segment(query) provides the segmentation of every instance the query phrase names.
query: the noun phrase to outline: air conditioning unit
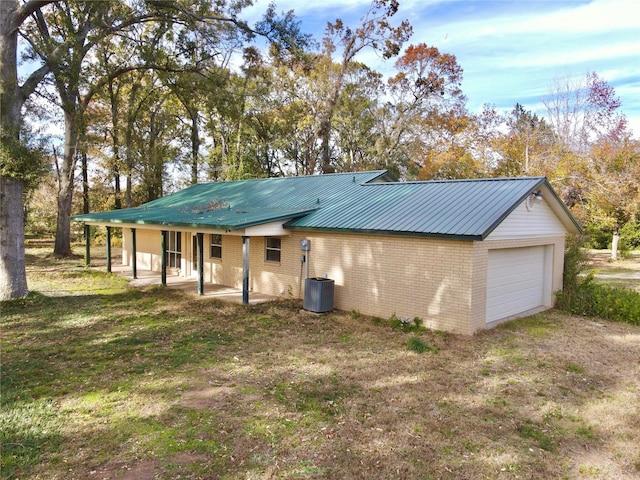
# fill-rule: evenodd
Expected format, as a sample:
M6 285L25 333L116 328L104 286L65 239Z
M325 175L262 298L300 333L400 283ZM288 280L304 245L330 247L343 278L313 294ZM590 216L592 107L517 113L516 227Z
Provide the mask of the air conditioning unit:
M325 278L306 278L305 284L303 309L317 313L323 313L333 311L334 295L334 290L335 284L334 280Z

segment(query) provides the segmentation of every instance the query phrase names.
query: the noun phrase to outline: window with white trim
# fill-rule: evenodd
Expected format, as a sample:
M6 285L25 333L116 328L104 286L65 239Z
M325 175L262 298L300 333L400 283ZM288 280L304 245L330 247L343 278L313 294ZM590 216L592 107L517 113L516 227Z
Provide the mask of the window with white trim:
M222 234L210 234L210 258L217 259L222 259Z
M172 231L168 231L167 234L166 253L165 251L166 259L166 264L168 268L181 268L181 240L182 236L181 232Z
M265 253L265 257L266 261L271 262L275 262L279 263L281 260L281 239L274 237L266 237L265 242L265 246L266 248Z

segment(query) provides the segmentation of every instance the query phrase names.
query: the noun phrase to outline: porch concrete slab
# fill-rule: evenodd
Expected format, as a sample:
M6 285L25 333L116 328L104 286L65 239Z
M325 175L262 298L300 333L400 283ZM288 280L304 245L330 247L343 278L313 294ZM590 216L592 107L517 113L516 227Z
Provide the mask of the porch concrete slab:
M225 301L238 304L242 304L242 290L237 288L218 284L205 283L203 296L198 294L198 282L196 278L183 277L176 274L171 274L167 273L166 282L168 288L177 289L192 294L201 298L216 298ZM112 273L131 278L129 283L132 287L141 288L152 286L161 286L161 273L152 271L137 269L137 279L132 278L132 270L130 266L120 265L112 265ZM249 292L249 304L256 304L276 300L280 297L258 292Z

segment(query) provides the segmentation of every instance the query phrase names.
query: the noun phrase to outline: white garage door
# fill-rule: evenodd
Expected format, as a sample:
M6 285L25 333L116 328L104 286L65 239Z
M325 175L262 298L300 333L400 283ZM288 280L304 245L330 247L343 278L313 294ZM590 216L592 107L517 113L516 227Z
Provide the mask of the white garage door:
M487 303L486 321L487 323L513 316L544 305L545 271L545 247L541 246L534 247L490 250L488 254Z

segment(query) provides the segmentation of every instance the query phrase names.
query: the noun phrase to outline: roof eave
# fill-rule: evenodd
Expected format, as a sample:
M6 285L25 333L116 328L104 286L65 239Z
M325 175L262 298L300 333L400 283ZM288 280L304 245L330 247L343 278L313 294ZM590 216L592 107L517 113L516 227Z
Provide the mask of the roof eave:
M477 234L472 235L458 234L453 234L434 232L419 232L403 231L385 230L367 229L345 228L316 227L302 226L294 226L286 223L283 227L287 229L299 231L309 231L335 233L354 233L359 234L382 235L402 236L413 237L423 237L449 239L471 241L478 241L483 239L481 235Z
M259 219L248 221L229 223L180 222L172 221L150 221L142 219L130 219L106 218L93 217L87 214L74 216L70 218L75 221L97 224L138 225L150 225L171 227L194 228L213 228L221 230L238 230L279 221L287 222L304 216L316 210L316 208L297 212L288 212Z

